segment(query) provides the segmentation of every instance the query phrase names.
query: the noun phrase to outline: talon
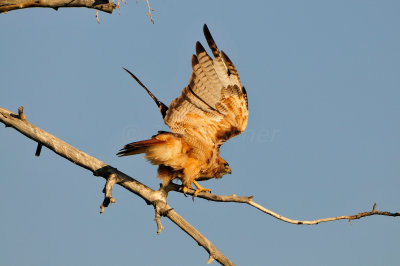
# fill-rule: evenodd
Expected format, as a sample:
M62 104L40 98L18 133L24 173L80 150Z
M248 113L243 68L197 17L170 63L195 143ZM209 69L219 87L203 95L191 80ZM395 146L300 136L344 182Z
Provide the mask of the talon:
M193 197L197 197L198 193L203 192L207 192L211 193L211 189L205 188L200 185L195 181L193 181L194 186L195 184L196 190L193 196Z
M180 187L181 192L182 190L183 192L183 193L186 197L187 195L186 194L188 190L188 187L183 185Z

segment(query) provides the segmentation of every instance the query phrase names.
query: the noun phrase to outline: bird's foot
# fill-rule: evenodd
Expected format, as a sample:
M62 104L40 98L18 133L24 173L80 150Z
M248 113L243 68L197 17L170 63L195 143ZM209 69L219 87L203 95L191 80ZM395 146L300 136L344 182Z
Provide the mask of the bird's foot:
M183 185L180 187L180 189L183 193L186 197L186 194L189 188L187 186Z
M194 186L195 184L196 190L193 196L193 197L197 197L198 193L203 192L207 192L211 193L211 189L205 188L201 186L201 185L196 182L198 181L193 181Z

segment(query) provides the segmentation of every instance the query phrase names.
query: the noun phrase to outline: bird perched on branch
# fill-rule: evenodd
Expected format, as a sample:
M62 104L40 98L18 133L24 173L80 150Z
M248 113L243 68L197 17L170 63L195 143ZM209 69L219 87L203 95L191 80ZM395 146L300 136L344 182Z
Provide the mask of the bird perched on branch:
M192 55L192 73L188 85L183 90L181 95L172 101L168 107L160 101L128 70L124 68L149 94L157 105L163 117L165 124L170 128L171 132L160 131L150 139L131 143L126 145L118 152L117 156L125 156L145 153L145 158L158 167L158 176L163 182L165 186L174 179L180 179L182 183L182 189L184 193L194 184L196 188L195 196L200 192L208 192L212 190L201 187L197 182L214 178L220 178L226 174L231 174L231 169L228 163L219 156L221 145L230 138L240 134L245 130L248 120L248 103L246 91L242 86L236 69L232 62L224 52L218 49L206 24L203 28L205 37L215 59L210 58L200 42L196 42L196 55Z

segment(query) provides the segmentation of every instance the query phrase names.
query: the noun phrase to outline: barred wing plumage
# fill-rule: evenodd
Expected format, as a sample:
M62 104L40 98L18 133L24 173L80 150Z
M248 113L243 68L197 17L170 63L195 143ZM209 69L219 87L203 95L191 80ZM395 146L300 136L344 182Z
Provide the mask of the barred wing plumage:
M181 134L194 142L200 142L204 145L210 145L219 147L222 143L231 138L242 133L246 128L248 120L248 106L246 90L241 84L236 68L226 54L218 49L206 25L205 24L203 30L208 44L214 56L212 60L203 47L198 41L196 44L196 55L192 55L192 74L189 81L189 85L183 89L182 94L177 98L171 102L165 116L164 121L170 128L172 132Z

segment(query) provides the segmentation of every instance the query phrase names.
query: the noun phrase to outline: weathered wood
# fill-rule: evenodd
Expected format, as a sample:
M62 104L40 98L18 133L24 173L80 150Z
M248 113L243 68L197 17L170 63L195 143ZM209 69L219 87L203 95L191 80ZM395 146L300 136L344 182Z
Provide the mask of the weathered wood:
M104 190L105 196L105 200L102 205L102 210L114 201L112 194L112 184L118 184L144 199L147 204L154 206L156 213L155 219L157 224L157 233L161 232L163 228L161 224L161 216L166 216L190 236L209 253L209 262L216 260L223 265L235 265L231 261L220 252L210 241L172 209L168 204L166 200L169 191L176 191L182 193L180 186L172 183L156 191L148 187L129 176L119 171L115 168L85 153L26 121L26 116L21 116L23 110L15 114L6 109L0 107L0 122L2 122L8 127L13 127L21 133L37 142L41 143L61 156L86 169L92 171L94 175L106 178L107 182ZM209 193L201 192L196 197L218 202L228 202L245 203L275 218L288 223L300 225L315 225L323 222L327 222L339 220L346 220L350 221L374 215L400 217L400 212L395 212L377 211L375 203L371 211L361 212L354 215L332 217L308 221L290 219L280 215L268 209L253 201L253 196L243 197L235 195L217 195ZM191 196L195 194L195 190L190 189L185 193Z
M47 0L0 0L0 13L6 12L18 9L31 8L35 7L48 8L52 8L56 10L59 8L63 8L82 7L94 9L108 13L112 13L115 8L116 10L116 5L114 2L107 0Z
M210 257L216 260L223 265L235 265L225 256L204 236L169 206L166 200L167 195L166 191L154 190L122 172L100 160L72 146L51 134L28 122L27 120L21 119L19 115L0 107L0 121L9 127L13 127L22 134L35 141L42 144L59 155L67 159L75 164L93 172L94 176L100 176L106 179L112 178L111 184L117 184L121 186L142 198L148 205L153 205L156 211L156 216L166 216L188 234L209 253ZM105 196L111 198L111 186L105 185ZM157 225L159 227L160 220L158 218ZM103 202L102 206L106 207Z

